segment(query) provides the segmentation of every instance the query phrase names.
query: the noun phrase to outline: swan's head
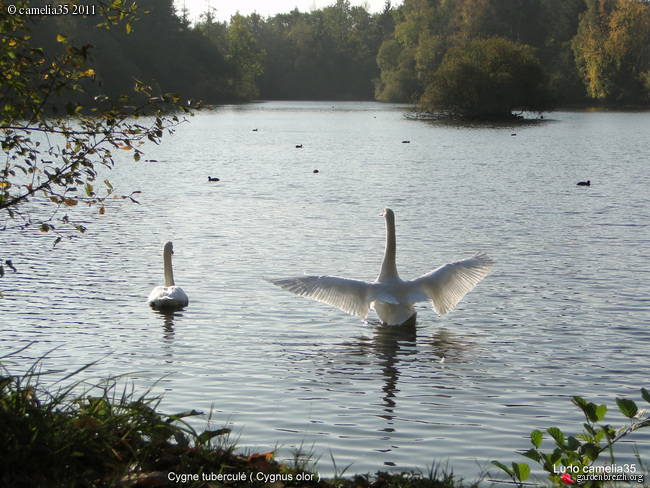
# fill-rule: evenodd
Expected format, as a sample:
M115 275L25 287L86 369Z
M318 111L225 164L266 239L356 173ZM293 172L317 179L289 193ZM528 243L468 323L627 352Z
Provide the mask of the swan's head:
M394 215L393 211L389 208L385 208L382 213L381 215L387 220L391 219L394 220Z
M167 241L163 246L163 254L166 255L172 255L173 253L173 245L171 241Z

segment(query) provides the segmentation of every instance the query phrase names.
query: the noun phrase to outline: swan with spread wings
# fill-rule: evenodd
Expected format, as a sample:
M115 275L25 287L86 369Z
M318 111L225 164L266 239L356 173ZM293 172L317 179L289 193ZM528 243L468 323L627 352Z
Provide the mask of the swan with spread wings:
M279 279L265 278L269 282L285 290L326 303L365 320L371 308L375 310L381 322L386 325L410 325L415 323L416 315L414 303L430 300L434 311L441 315L450 312L464 296L478 284L489 272L494 262L485 252L479 252L469 258L446 264L413 280L405 281L399 277L396 265L395 217L392 209L386 208L383 213L386 225L386 239L385 252L379 275L373 283L331 276L308 276Z

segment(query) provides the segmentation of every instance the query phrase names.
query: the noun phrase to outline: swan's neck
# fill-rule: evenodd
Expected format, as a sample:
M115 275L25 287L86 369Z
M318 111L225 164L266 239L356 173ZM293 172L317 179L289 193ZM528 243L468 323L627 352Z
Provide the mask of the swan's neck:
M168 287L175 286L173 274L172 263L172 252L164 252L164 266L165 286Z
M396 246L395 227L394 216L391 212L390 214L385 215L386 225L386 241L385 252L379 276L376 281L382 281L393 278L397 278L398 274L396 264Z

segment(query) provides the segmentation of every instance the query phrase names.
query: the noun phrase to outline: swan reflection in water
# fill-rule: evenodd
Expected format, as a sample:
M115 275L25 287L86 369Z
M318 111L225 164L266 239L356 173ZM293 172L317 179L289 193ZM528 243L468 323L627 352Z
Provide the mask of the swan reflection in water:
M382 376L382 401L384 414L379 415L390 422L395 416L395 410L398 406L399 384L400 378L408 369L410 374L414 374L440 379L439 384L429 384L428 387L454 390L454 384L447 384L447 376L436 373L445 369L444 359L463 362L462 357L474 344L466 338L445 328L438 328L433 335L428 337L423 335L424 327L414 325L398 327L388 327L377 324L373 326L372 337L361 337L356 341L343 344L351 348L352 356L375 356Z
M163 330L162 339L165 344L170 345L173 343L175 334L174 325L175 320L183 316L183 312L179 311L160 309L152 309L152 313L158 318L162 320L163 324L162 328ZM171 354L168 354L169 357Z
M421 397L420 408L427 413L420 418L422 432L422 436L433 435L437 426L431 424L430 413L437 408L433 404L445 400L431 397L450 397L458 387L455 381L456 376L453 370L440 361L445 357L452 365L458 361L464 362L463 355L472 345L467 339L444 328L436 330L432 336L425 332L427 328L420 326L396 327L375 326L372 337L357 344L356 353L375 356L373 371L381 375L381 399L377 411L369 413L385 421L376 427L379 437L374 450L385 454L384 466L396 466L396 460L391 456L398 455L395 451L401 443L395 441L412 431L412 426L404 425L404 420L410 418L404 412L404 407L408 408L412 404L414 395ZM400 404L400 400L404 400L404 404Z
M386 415L380 415L387 420L392 420L397 400L396 396L399 391L398 382L400 374L399 363L410 357L417 355L416 341L417 337L417 329L415 325L400 327L375 327L373 346L374 352L379 361L384 382L382 388L383 394L382 398Z

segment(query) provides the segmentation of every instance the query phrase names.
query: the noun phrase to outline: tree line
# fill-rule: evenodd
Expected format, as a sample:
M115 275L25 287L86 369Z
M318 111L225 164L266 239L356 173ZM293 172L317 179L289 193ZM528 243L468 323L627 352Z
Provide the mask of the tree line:
M546 77L546 88L554 98L563 103L580 103L598 101L615 104L646 104L650 99L650 3L643 0L404 0L403 5L395 10L396 29L381 45L378 55L381 77L377 85L377 97L381 100L427 99L427 90L445 74L439 71L457 57L477 49L476 44L502 38L514 44L529 64L536 59ZM489 48L485 47L480 51L484 58L489 55ZM497 77L502 73L496 70L490 75Z
M570 104L595 103L643 105L650 102L650 3L646 0L407 0L394 8L388 0L381 12L371 13L362 6L352 6L348 0L338 0L330 6L308 12L294 11L265 18L255 13L247 16L237 15L226 21L217 20L213 10L203 13L197 21L190 22L186 11L176 11L173 0L139 0L133 30L97 29L97 19L92 16L52 16L36 19L35 42L47 49L58 50L57 35L67 35L77 46L87 46L101 90L113 96L131 89L135 79L190 98L216 103L257 99L346 99L417 103L426 108L474 106L462 97L480 97L487 93L512 95L514 104L544 108L556 103ZM48 4L47 0L31 0L30 5ZM93 5L96 1L77 2Z

